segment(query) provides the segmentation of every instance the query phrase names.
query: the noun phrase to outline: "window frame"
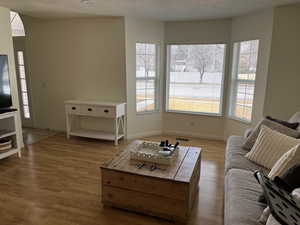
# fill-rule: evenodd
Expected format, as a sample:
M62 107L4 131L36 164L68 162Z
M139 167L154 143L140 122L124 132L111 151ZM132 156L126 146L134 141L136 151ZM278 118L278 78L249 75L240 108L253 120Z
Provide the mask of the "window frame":
M166 46L166 73L165 94L165 112L168 113L188 114L189 115L199 115L216 117L220 117L224 116L224 110L225 82L226 67L227 59L227 43L223 42L218 42L216 43L167 43ZM170 79L170 55L171 51L170 50L172 45L224 45L224 51L223 70L221 83L220 108L220 112L218 113L198 112L190 111L176 110L172 110L168 108L169 106L169 91L170 87L169 83Z
M247 40L235 41L232 45L232 55L231 59L232 59L230 82L230 95L228 113L228 117L231 119L248 124L251 124L253 119L253 113L255 98L255 94L257 78L257 72L259 61L260 44L260 40L258 39L251 39ZM240 56L240 51L241 43L245 42L249 42L250 41L258 41L257 59L256 66L255 76L255 80L238 79L238 75ZM246 118L237 116L235 114L236 105L237 97L237 91L238 85L241 83L254 84L253 96L253 100L251 108L251 116L250 120Z
M160 44L156 43L156 42L136 41L135 44L135 109L136 115L140 115L156 113L160 111L160 99L159 101L160 90ZM136 71L137 64L136 66L137 58L137 53L136 48L137 44L148 44L155 45L155 77L151 78L137 78L137 69ZM152 110L137 111L137 81L139 80L146 80L144 81L150 80L154 80L154 86L155 84L154 91L154 109Z

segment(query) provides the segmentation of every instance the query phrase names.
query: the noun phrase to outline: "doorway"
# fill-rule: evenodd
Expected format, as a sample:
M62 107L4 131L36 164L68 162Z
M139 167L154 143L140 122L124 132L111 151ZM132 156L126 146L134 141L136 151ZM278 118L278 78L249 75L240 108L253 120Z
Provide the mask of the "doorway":
M14 48L15 61L16 65L16 73L17 77L18 91L20 102L20 106L22 122L22 127L28 127L33 128L33 123L32 106L30 92L30 81L28 69L26 56L25 41L26 36L24 26L21 18L18 13L11 11L11 23L13 40Z

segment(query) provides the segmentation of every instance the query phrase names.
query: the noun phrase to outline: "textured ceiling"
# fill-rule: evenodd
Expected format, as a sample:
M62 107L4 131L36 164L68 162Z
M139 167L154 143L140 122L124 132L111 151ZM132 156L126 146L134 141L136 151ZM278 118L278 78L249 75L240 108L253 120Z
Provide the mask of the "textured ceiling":
M81 0L0 0L0 6L7 7L27 15L38 17L69 17L92 16L98 15L121 16L131 16L142 17L160 20L186 20L203 19L224 18L237 16L246 14L263 9L270 8L274 6L298 2L300 2L300 0L90 0L87 4L81 3Z

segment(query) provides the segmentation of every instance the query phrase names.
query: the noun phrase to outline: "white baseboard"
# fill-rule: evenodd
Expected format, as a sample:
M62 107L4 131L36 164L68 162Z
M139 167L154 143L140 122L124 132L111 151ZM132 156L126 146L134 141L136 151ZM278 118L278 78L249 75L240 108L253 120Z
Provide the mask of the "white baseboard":
M134 139L146 137L150 136L161 135L162 133L162 131L160 130L155 130L153 131L149 131L143 132L132 134L127 134L127 139Z
M211 140L219 140L226 141L226 140L225 136L206 135L204 135L199 133L187 132L171 130L163 130L165 131L159 130L151 130L153 131L148 131L137 133L129 134L128 132L127 137L127 139L135 139L152 136L161 135L169 135L181 137L187 137L204 139ZM66 131L65 130L61 130L55 129L56 130L50 129L49 130L56 132L62 132L66 133Z
M198 138L210 140L220 140L224 141L224 136L205 135L197 133L190 132L186 132L169 130L162 131L160 130L156 130L152 131L148 131L134 134L128 134L127 138L130 139L134 139L152 136L159 135L169 135L181 137L185 137Z
M198 133L188 132L176 131L170 130L167 130L163 131L163 134L166 135L174 135L183 137L187 137L198 138L210 140L220 140L224 141L224 136L207 135L200 134Z

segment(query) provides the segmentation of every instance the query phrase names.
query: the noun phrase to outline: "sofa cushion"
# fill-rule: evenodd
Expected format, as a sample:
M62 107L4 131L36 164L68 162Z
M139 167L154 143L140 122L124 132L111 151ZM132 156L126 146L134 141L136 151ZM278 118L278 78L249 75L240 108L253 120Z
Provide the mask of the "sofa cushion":
M225 175L225 194L224 217L224 225L257 225L260 217L263 211L266 207L266 205L258 202L257 200L262 191L261 186L258 184L253 175L253 172L248 171L239 169L232 169Z
M248 170L253 171L253 172L261 168L264 172L268 173L269 171L266 169L252 162L245 157L245 156L248 152L249 151L242 148L242 147L245 140L246 139L240 136L232 136L228 138L227 144L225 158L225 174L232 168Z

